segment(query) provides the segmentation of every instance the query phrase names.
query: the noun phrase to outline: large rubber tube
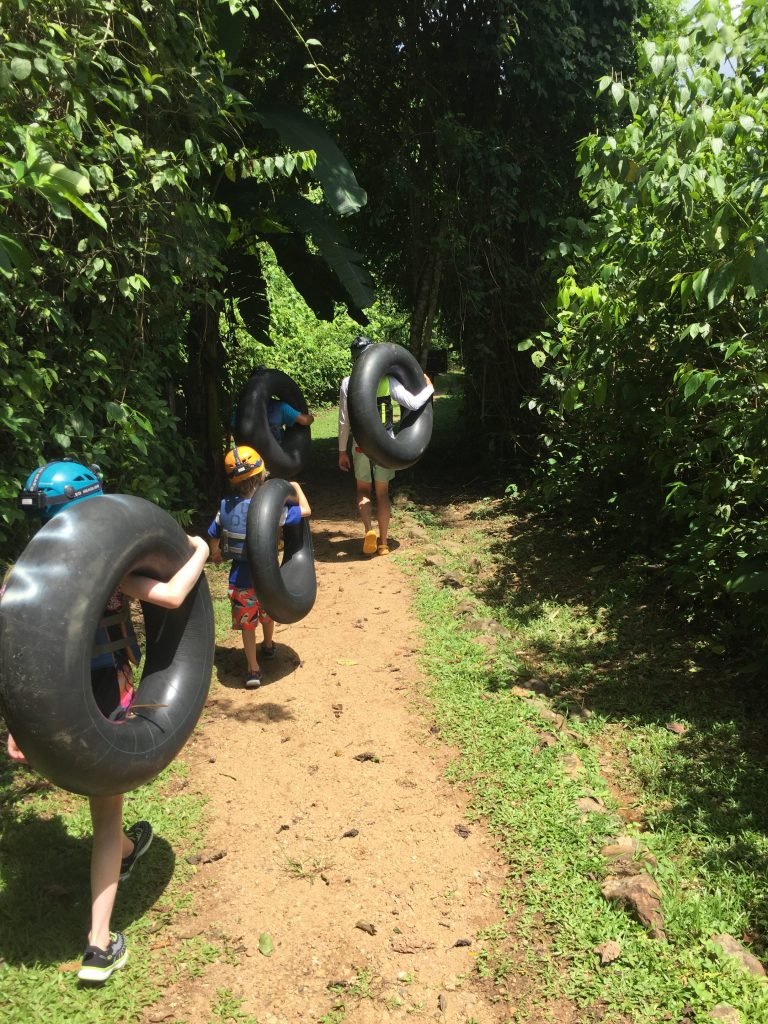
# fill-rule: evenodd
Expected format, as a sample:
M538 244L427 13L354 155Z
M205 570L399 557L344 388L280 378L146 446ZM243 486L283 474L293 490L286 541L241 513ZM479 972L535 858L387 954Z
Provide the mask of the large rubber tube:
M269 480L257 490L249 505L246 533L246 552L256 595L266 612L279 623L294 623L306 616L314 605L317 588L311 537L308 518L302 519L300 523L283 526L284 549L281 563L277 544L280 518L285 505L285 499L293 493L290 483L282 480Z
M382 343L369 346L356 360L350 377L348 393L348 406L350 425L355 442L373 462L384 467L399 470L407 468L419 459L431 440L433 417L432 399L416 411L403 411L398 431L393 439L382 424L376 401L378 385L383 377L389 376L397 380L413 393L419 393L424 387L424 374L417 360L407 349L393 343Z
M169 579L192 554L185 533L165 511L141 497L110 495L79 502L54 516L32 539L11 571L0 605L0 709L13 736L32 766L61 788L88 795L111 795L126 792L154 778L178 753L196 725L208 693L213 663L214 631L212 604L204 575L179 609L169 610L142 602L146 635L144 668L132 710L123 721L111 721L99 710L94 695L90 666L94 636L111 594L129 571L164 580Z
M279 370L263 368L254 373L245 386L238 401L235 425L235 440L237 444L246 444L255 448L264 459L267 468L272 474L292 479L296 478L306 465L309 457L311 438L310 427L297 424L285 429L283 445L276 440L269 427L267 415L269 398L275 397L285 402L301 413L307 413L308 408L301 389L291 377Z

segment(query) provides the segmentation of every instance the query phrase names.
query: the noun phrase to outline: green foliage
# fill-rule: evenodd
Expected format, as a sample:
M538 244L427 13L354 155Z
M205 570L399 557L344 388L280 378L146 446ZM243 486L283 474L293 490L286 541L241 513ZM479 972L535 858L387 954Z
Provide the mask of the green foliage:
M374 262L381 284L412 311L411 348L422 357L434 322L442 326L467 366L471 412L483 431L506 445L522 419L518 401L535 374L528 359L518 357L517 343L544 324L543 300L551 278L542 264L553 235L552 222L578 204L574 151L577 140L594 128L595 108L590 95L593 82L606 66L632 70L638 19L660 5L650 0L479 0L451 0L435 5L339 0L333 4L306 2L301 7L314 13L312 31L322 40L324 56L334 71L334 79L312 82L313 108L325 111L367 190L370 200L349 231ZM361 43L350 49L350 37Z
M510 916L508 941L499 927L478 936L477 973L493 981L521 1015L510 1020L541 1019L541 990L575 1000L575 1019L658 1024L663 1020L707 1020L712 1006L724 1001L739 1009L743 1022L768 1022L768 994L763 983L716 955L709 937L724 932L744 938L755 956L765 959L768 918L765 895L768 818L765 805L764 692L742 689L734 664L716 655L708 638L693 636L664 603L658 584L637 565L602 550L599 564L561 517L538 514L521 518L504 501L494 500L491 516L483 498L455 545L457 524L468 511L464 500L458 517L435 504L444 526L429 525L429 549L441 551L441 565L429 569L416 549L399 555L417 585L415 610L425 624L424 662L430 679L431 711L442 737L459 751L448 776L471 790L471 813L489 822L509 867L504 903ZM668 941L652 940L626 910L605 902L599 888L611 869L598 850L620 833L636 836L655 859L649 870L659 885ZM445 572L463 574L485 634L496 638L490 651L467 626L466 591L439 585ZM615 964L599 966L594 947L608 940L618 941L622 952ZM575 802L584 795L601 796L605 814L580 814ZM670 720L687 726L681 737L664 728ZM542 729L550 729L557 742L541 745ZM436 404L438 421L454 398ZM520 951L529 985L520 985ZM547 724L553 710L568 721ZM643 820L639 832L625 818ZM468 572L466 550L477 563Z
M240 304L242 320L256 337L267 338L269 317L257 240L290 237L306 249L299 284L308 276L322 285L324 308L334 315L336 300L357 311L372 299L366 274L338 231L307 224L307 215L282 223L275 202L311 191L314 170L336 207L350 213L366 200L348 164L319 124L301 113L256 114L255 101L264 99L264 75L255 72L248 80L249 97L232 86L238 72L230 63L243 41L258 36L257 8L234 0L181 0L175 4L143 5L133 0L53 0L45 4L5 4L0 32L0 436L0 560L12 559L24 536L15 501L21 483L38 461L67 453L100 462L109 489L139 493L182 514L199 494L204 462L218 461L222 429L216 410L218 336L211 336L225 298ZM306 247L310 228L317 237L317 250ZM302 142L288 150L285 135Z
M290 375L300 386L310 407L337 402L341 379L350 372L349 346L354 336L361 331L360 325L338 307L333 322L319 321L306 306L267 248L262 245L259 256L267 285L268 303L271 314L269 341L273 346L270 350L255 342L249 333L236 321L222 330L227 356L227 390L233 401L255 366L262 365L279 368ZM408 317L383 295L367 312L371 324L363 330L376 340L407 344Z
M560 281L556 331L524 344L535 364L546 366L547 392L530 403L548 416L545 498L590 504L595 512L663 547L676 586L692 609L724 607L764 637L768 611L767 443L768 327L768 182L767 115L768 13L763 3L747 1L734 21L728 4L708 0L697 5L676 36L645 43L638 78L630 84L602 78L599 87L620 110L626 123L613 134L585 138L579 152L583 195L595 212L590 224L574 224L559 249L572 262Z
M150 17L132 2L104 4L82 0L60 0L46 4L21 4L4 19L0 50L0 270L8 285L0 294L0 408L3 473L0 477L0 546L12 553L19 516L14 503L20 483L39 460L66 452L97 460L105 471L108 487L138 493L169 506L191 496L196 457L189 444L178 437L175 407L184 368L183 325L186 307L199 295L199 284L215 266L216 245L226 228L225 213L205 197L205 182L222 162L225 146L212 144L238 117L242 102L225 86L222 61L194 3L160 6Z

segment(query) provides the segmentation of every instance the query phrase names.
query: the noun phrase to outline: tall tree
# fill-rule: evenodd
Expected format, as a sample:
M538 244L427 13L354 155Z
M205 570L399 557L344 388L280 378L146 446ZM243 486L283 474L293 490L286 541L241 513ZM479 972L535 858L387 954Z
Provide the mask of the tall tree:
M594 83L607 67L629 72L633 66L639 16L659 6L652 0L455 0L372 2L306 0L294 6L306 32L323 44L317 50L332 73L312 83L307 102L327 116L345 151L351 154L371 202L351 230L381 279L412 310L411 347L422 360L427 355L434 323L439 318L463 354L470 375L475 414L502 439L520 428L520 402L533 372L530 359L518 356L517 342L543 323L548 279L541 263L553 236L552 220L579 212L574 151L577 140L594 127ZM298 84L296 61L307 58L295 44L293 57L283 52L280 59Z

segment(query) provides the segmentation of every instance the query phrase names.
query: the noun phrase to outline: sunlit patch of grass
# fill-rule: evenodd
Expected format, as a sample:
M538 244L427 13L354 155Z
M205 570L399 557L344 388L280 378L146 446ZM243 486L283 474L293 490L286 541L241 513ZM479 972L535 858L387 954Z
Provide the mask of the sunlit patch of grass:
M598 558L552 523L520 518L487 500L474 507L468 521L483 519L483 530L464 525L459 536L431 516L417 516L434 550L440 551L439 565L429 566L413 549L397 557L413 576L426 642L424 661L440 734L462 751L448 773L472 792L474 813L489 820L510 865L509 907L515 912L507 930L516 937L513 957L505 937L486 937L477 961L480 974L502 987L523 961L542 995L566 995L584 1008L600 1006L606 1020L630 1019L636 1024L656 1024L667 1012L676 1020L688 1004L701 1019L719 1001L738 1007L749 1022L768 1022L768 994L763 986L717 955L708 941L712 934L726 932L746 939L758 956L768 952L768 816L762 719L754 722L729 670L663 606L642 566L612 565L607 551ZM653 873L661 889L668 942L654 941L627 913L606 903L599 890L608 869L598 851L609 838L629 829L658 861ZM456 610L469 599L477 617L495 620L506 630L491 649L479 645ZM600 797L609 813L582 816L574 801L584 795ZM621 956L604 967L592 950L610 938L620 944ZM584 770L575 780L562 771L564 753L576 753ZM541 719L540 707L564 714L563 726ZM555 731L557 743L543 748L537 740L542 730ZM464 582L461 590L438 585L448 572ZM533 682L549 694L543 698L520 688ZM666 729L674 721L687 730L680 736ZM592 716L581 719L572 710L586 707ZM763 713L766 699L751 694ZM478 565L468 573L469 553ZM621 815L640 819L634 826Z
M114 975L94 999L93 991L79 985L75 975L84 948L90 913L89 881L90 823L86 799L46 786L30 793L28 789L38 778L30 772L4 765L0 773L0 950L2 958L3 1024L68 1021L72 1024L97 1024L106 1020L134 1021L160 996L163 980L172 965L156 958L150 950L151 938L191 903L187 884L193 869L183 861L191 835L200 833L204 800L186 790L186 766L176 761L156 780L126 797L125 824L142 817L151 821L156 832L153 845L129 879L120 885L112 926L126 932L130 953L129 965Z

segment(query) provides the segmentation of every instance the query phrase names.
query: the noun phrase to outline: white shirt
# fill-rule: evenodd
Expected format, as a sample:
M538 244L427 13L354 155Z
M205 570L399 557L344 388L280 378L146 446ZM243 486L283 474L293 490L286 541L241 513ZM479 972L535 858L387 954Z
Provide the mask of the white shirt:
M427 384L420 392L413 394L403 385L393 377L388 377L391 399L410 412L420 409L434 393L434 388L432 384ZM339 405L338 446L339 451L346 451L350 436L350 429L348 409L348 389L350 377L346 376L342 381L340 389ZM391 430L389 435L393 436L395 431Z

